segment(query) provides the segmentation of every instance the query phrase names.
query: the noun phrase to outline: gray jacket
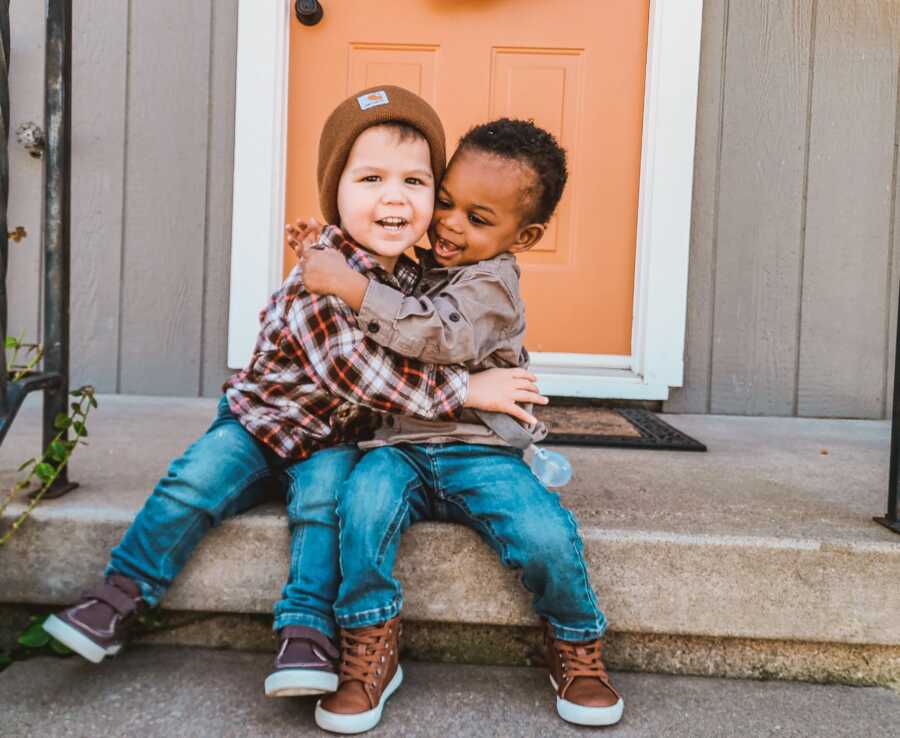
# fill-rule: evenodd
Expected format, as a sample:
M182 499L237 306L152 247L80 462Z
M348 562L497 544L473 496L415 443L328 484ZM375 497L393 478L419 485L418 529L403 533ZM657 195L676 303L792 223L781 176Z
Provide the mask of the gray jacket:
M360 326L368 337L396 353L429 363L465 365L471 372L500 367L528 367L528 354L523 345L525 326L525 306L519 290L519 269L514 256L508 253L475 264L448 268L435 264L430 250L416 249L424 273L413 297L371 280L358 316ZM401 443L426 443L459 442L509 445L523 449L544 438L547 432L542 423L528 430L507 414L465 410L457 422L421 420L406 416L389 415L373 440L360 444L364 448Z

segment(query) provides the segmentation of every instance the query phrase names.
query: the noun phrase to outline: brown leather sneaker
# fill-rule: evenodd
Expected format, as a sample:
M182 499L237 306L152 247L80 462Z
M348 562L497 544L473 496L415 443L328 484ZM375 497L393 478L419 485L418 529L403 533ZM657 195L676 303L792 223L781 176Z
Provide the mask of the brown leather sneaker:
M612 686L602 659L600 640L577 642L569 642L555 639L551 624L545 622L545 642L546 656L551 682L557 694L557 713L568 722L581 725L598 726L613 725L621 719L624 703L620 695Z
M335 665L339 655L337 648L325 634L311 627L297 626L289 626L281 629L280 633L282 640L275 662L275 669L265 680L265 695L274 697L301 696L334 692L338 685L338 677Z
M47 618L43 625L44 630L66 646L93 663L99 663L107 656L115 655L120 651L128 631L145 606L137 584L130 579L120 575L110 575L103 584L83 594L79 603Z
M379 625L362 628L341 630L341 665L338 690L334 693L322 699L316 704L315 719L318 726L326 730L343 734L361 733L373 728L379 723L385 702L400 686L403 676L399 661L400 616Z

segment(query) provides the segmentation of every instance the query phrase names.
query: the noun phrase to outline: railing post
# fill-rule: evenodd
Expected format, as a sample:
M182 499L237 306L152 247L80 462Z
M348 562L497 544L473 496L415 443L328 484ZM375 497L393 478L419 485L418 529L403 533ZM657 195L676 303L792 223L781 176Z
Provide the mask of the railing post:
M58 414L68 414L70 257L70 211L72 0L46 0L45 115L46 154L45 162L44 233L44 371L58 374L60 380L54 387L44 390L43 443L45 449L58 431L53 424ZM46 497L60 496L72 488L64 468Z
M889 481L887 513L885 517L876 517L875 520L895 532L900 533L900 495L898 489L898 482L900 482L900 315L898 315L896 340L895 345L895 364L892 417ZM898 313L900 313L900 305L898 305Z
M0 444L2 444L17 414L28 394L35 391L44 391L43 422L43 449L47 448L58 431L53 424L58 414L68 415L70 245L71 46L72 38L72 0L46 0L45 112L46 152L44 157L43 258L43 309L44 329L42 339L44 346L43 369L18 372L15 381L10 381L4 346L0 350ZM8 79L10 52L9 0L0 0L0 229L0 337L5 345L8 313L6 282L8 261L7 216L9 181L8 137L11 122ZM78 485L69 482L67 471L64 467L43 496L49 498L63 495Z

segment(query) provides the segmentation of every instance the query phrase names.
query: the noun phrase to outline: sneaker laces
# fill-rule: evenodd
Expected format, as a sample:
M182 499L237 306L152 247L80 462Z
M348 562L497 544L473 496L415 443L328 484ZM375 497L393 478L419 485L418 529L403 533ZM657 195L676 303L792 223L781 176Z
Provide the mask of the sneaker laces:
M555 649L561 658L564 678L571 681L579 677L598 678L605 684L609 684L609 677L602 659L602 642L598 639L593 641L579 642L569 642L558 640L554 640Z
M341 631L341 655L340 682L359 681L367 691L376 686L382 674L382 670L387 667L387 657L392 655L390 624L378 626Z

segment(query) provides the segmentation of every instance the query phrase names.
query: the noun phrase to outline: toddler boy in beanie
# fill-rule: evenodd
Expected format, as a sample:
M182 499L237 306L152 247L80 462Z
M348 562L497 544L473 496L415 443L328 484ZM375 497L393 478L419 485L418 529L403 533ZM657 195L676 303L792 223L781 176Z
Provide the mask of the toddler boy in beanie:
M333 111L324 124L318 149L318 186L321 210L327 224L339 225L340 219L337 196L339 183L352 148L361 133L371 127L388 124L395 128L406 125L428 144L433 182L439 182L444 172L446 160L444 128L436 112L425 100L404 88L393 86L382 86L364 90L348 98Z

